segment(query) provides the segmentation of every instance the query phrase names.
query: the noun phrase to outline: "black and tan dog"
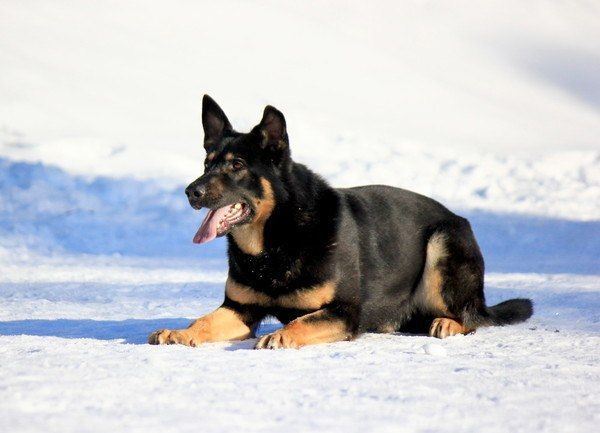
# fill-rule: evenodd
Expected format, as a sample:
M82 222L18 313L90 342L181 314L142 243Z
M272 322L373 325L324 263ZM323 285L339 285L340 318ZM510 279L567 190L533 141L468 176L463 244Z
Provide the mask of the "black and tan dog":
M247 134L235 132L223 111L210 97L204 96L203 103L204 146L207 151L204 174L184 190L193 209L208 208L209 212L193 240L201 244L224 234L228 237L229 274L226 284L224 302L217 310L195 321L187 329L155 331L149 338L150 344L181 344L193 346L209 342L252 338L260 322L267 316L274 316L284 324L283 328L257 339L256 348L298 348L306 345L352 339L363 332L422 332L439 338L469 333L482 326L511 324L528 319L532 313L531 300L514 299L486 308L484 297L484 262L469 223L432 199L401 189L385 186L366 186L336 190L306 167L291 160L285 120L281 112L270 106L266 107L260 124Z

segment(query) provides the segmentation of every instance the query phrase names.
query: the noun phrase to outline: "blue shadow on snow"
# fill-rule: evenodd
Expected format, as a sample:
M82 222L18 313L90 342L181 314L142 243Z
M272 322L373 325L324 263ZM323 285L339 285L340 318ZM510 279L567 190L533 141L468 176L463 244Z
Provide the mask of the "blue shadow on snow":
M48 336L71 339L121 340L130 344L147 344L147 339L151 332L161 329L179 329L186 328L192 320L183 318L167 318L165 319L129 319L118 321L83 319L79 320L65 319L43 320L37 319L0 322L0 335L11 336L21 335L38 336ZM282 325L272 323L263 323L256 334L260 335L273 331Z

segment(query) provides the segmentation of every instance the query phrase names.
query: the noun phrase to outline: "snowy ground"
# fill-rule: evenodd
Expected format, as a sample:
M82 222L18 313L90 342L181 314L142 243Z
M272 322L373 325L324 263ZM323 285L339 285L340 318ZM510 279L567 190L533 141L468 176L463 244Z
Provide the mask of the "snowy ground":
M185 326L192 317L218 306L224 273L190 264L168 266L160 259L124 259L120 257L94 256L51 258L25 256L16 260L5 254L1 263L7 270L0 284L1 423L5 431L58 432L104 431L274 431L456 431L463 432L543 431L592 432L599 421L600 277L586 275L489 273L487 294L491 303L515 296L530 296L536 303L536 317L524 325L480 330L475 335L455 337L441 341L421 336L399 335L366 335L355 341L287 351L252 351L252 341L208 345L195 349L171 346L156 347L145 344L149 329ZM278 326L272 323L263 325L263 331Z
M210 2L146 3L1 2L0 7L0 376L0 432L119 432L256 431L593 432L600 421L600 94L597 42L600 38L600 8L591 2L548 2L505 0L478 5L464 1L355 3L235 2L224 5ZM537 312L525 325L486 329L441 341L411 335L366 335L354 341L288 351L251 351L252 341L189 348L145 345L148 333L158 328L182 326L220 304L226 269L222 240L199 247L190 243L201 217L188 206L182 188L199 174L201 159L200 97L210 92L242 131L258 120L265 102L279 107L287 116L294 157L319 171L336 186L376 183L399 185L435 197L470 219L486 258L488 303L518 296L532 297ZM266 322L263 332L279 325Z

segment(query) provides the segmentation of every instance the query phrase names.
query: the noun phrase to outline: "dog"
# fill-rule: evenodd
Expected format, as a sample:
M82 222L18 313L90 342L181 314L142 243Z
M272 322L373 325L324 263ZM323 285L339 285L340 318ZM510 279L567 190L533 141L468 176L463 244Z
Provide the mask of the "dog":
M274 316L285 326L259 338L255 344L256 349L298 348L309 345L353 339L362 333L415 332L441 338L474 332L478 327L511 324L527 320L534 313L530 299L512 299L491 307L486 307L484 295L484 261L469 222L432 199L400 188L378 185L336 189L305 166L292 160L284 115L272 106L265 107L261 122L248 133L236 132L223 111L211 97L204 95L202 116L206 155L203 174L184 190L193 209L208 208L208 213L193 239L194 243L206 243L217 237L227 236L229 271L222 305L214 311L196 320L187 329L155 331L149 338L150 344L181 344L194 347L206 342L254 339L256 329L266 316Z

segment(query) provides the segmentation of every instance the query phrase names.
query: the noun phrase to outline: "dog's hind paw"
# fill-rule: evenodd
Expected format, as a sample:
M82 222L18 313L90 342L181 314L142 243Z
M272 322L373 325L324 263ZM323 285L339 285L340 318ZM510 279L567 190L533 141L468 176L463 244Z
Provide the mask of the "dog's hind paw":
M434 319L430 328L429 335L435 337L442 339L448 337L460 334L467 334L475 332L467 328L460 323L452 319L448 318L437 318Z

